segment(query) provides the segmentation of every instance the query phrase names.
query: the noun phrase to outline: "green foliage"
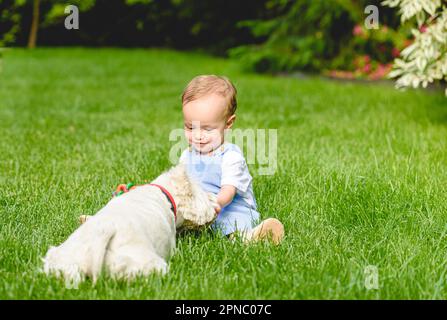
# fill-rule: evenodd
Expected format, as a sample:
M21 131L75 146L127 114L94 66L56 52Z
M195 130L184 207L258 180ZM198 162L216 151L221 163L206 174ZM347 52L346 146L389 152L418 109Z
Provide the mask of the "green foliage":
M299 69L308 70L321 70L329 59L335 55L349 37L345 30L351 30L354 24L350 19L349 13L336 1L317 0L313 1L302 0L294 1L277 1L271 0L268 5L274 17L266 20L257 20L244 23L239 25L250 27L254 35L258 37L268 37L262 45L244 46L229 51L231 56L241 58L245 65L257 71L264 72Z
M52 0L45 0L52 3L49 10L45 15L43 21L43 25L50 25L55 23L66 17L65 8L69 5L73 5L77 6L80 12L84 12L90 10L95 4L97 0L72 0L68 1Z
M335 0L331 1L321 0L310 1L306 0L291 1L281 0L270 0L267 6L269 14L263 19L248 21L238 24L242 27L249 27L255 37L263 38L261 44L242 46L229 50L230 56L240 59L247 69L262 72L290 71L294 70L321 71L332 69L352 70L352 75L374 77L379 75L383 76L384 65L390 61L399 49L404 47L403 43L407 38L407 31L403 29L398 31L392 28L397 25L396 20L389 11L381 8L380 22L381 26L380 30L369 30L363 27L363 22L365 18L364 8L369 4L379 4L374 1ZM355 61L365 56L372 62L363 71L359 69L359 64ZM380 73L374 73L380 68Z
M265 0L246 0L243 5L237 0L132 0L79 0L71 1L49 0L41 0L40 5L40 18L38 36L39 45L62 46L70 45L93 46L137 46L141 47L158 46L164 46L173 47L178 49L195 48L205 49L218 54L225 54L227 49L241 44L253 42L253 37L248 30L240 30L235 26L242 20L253 19L260 15L264 8ZM20 7L17 13L20 20L15 22L14 28L18 31L17 36L12 43L20 46L26 44L31 20L31 14L33 9L32 1L23 1L24 5ZM65 16L64 8L70 4L78 6L81 15L80 29L73 32L62 29ZM0 4L6 1L0 0Z
M20 29L21 16L19 12L20 7L21 7L25 4L25 0L0 0L0 31L1 29L0 38L0 47L2 47L15 42L16 36Z

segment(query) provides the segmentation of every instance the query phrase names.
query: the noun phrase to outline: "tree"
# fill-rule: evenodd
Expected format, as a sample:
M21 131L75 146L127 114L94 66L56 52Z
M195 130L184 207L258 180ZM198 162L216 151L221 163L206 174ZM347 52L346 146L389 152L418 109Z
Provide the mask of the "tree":
M37 39L38 28L39 24L40 8L40 0L33 0L33 5L32 20L31 27L28 40L28 48L35 48Z
M412 33L414 37L414 41L400 53L400 57L395 59L393 69L388 77L397 78L396 87L400 88L407 87L411 87L416 88L420 86L425 88L430 83L447 80L447 1L443 0L386 0L381 4L391 7L400 7L401 20L402 24L407 23L413 23ZM447 87L445 93L447 96Z

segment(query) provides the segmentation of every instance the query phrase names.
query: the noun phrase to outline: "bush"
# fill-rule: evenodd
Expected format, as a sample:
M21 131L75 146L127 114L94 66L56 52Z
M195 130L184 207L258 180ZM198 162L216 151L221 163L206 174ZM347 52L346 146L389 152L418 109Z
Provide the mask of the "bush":
M369 30L363 27L363 22L365 18L364 9L366 5L373 4L379 5L378 1L320 0L309 1L305 0L289 1L285 0L270 0L267 4L268 14L262 19L242 22L238 26L250 28L254 36L265 40L260 44L240 46L229 51L230 56L239 59L247 69L259 72L272 72L302 70L323 72L334 76L363 77L374 79L383 77L390 69L390 63L405 45L408 33L404 28L397 30L398 20L391 10L384 8L380 10L380 21L383 25L380 30ZM341 73L338 69L345 70Z
M331 58L337 54L345 41L349 38L344 30L351 30L354 24L349 17L348 11L334 1L317 0L311 1L300 0L293 2L292 1L268 1L268 12L275 17L264 20L246 21L238 25L242 27L249 27L255 37L265 37L266 41L260 45L253 45L243 46L230 50L230 56L240 58L248 68L261 72L289 71L297 69L311 71L320 70L327 65Z
M254 39L248 29L242 30L236 27L238 22L249 19L254 19L259 16L264 7L265 0L246 0L242 6L239 0L216 0L212 1L204 0L77 0L67 3L57 0L41 1L40 10L39 34L37 45L62 46L72 45L81 46L159 47L170 47L178 49L189 49L202 48L218 54L224 54L228 48L247 43L253 43ZM17 24L21 30L14 42L15 45L26 45L28 38L31 21L32 1L25 1L25 5L20 10L21 21ZM66 15L63 10L67 4L73 4L78 5L80 12L80 30L66 30L63 26Z
M409 22L413 26L412 30L414 37L414 41L407 46L401 53L401 58L396 59L394 65L394 70L390 73L390 77L397 78L396 86L400 88L405 87L426 87L430 83L447 80L447 10L446 1L436 0L409 0L405 1L397 0L387 0L382 3L391 7L400 7L401 17L402 23ZM445 93L447 96L447 87ZM413 25L417 24L417 28Z
M14 43L16 39L16 35L20 30L21 15L19 13L19 8L23 6L26 0L0 0L0 30L3 30L0 34L0 47L3 47L9 44Z

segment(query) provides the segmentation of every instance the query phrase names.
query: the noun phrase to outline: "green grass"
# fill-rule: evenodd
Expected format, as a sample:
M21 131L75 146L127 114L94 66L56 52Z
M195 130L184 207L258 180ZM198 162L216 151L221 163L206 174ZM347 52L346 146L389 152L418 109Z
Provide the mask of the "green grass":
M41 49L33 51L13 50L5 54L3 71L0 75L0 211L0 299L315 299L370 299L447 298L447 145L447 99L440 93L415 91L399 92L386 85L341 83L315 78L303 79L277 78L243 73L237 63L193 53L182 53L160 50L134 50ZM171 261L169 274L165 277L153 276L128 284L103 277L95 287L89 280L76 289L65 288L64 282L39 274L40 260L50 245L60 244L76 229L79 213L94 213L107 202L115 185L122 182L152 179L169 167L169 131L182 126L180 95L187 82L196 74L225 74L233 80L239 91L237 128L278 128L278 170L274 176L259 176L255 166L250 166L259 209L263 217L274 216L284 222L287 236L280 247L263 244L246 246L223 239L210 232L182 235L178 242L178 251ZM379 273L379 290L366 290L364 270L369 265L377 266Z

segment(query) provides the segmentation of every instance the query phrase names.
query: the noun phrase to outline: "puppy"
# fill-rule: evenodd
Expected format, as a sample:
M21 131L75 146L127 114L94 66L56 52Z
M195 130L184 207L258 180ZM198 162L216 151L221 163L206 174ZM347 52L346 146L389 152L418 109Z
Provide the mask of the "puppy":
M215 220L217 202L214 194L204 192L198 184L189 177L183 165L178 165L158 177L149 185L140 186L111 200L98 212L87 220L63 243L56 247L51 247L43 259L44 266L43 271L47 274L53 274L66 280L76 285L87 277L91 277L94 284L104 268L113 277L131 280L138 275L147 275L153 272L164 274L168 271L168 260L175 250L176 229L197 229L210 224Z

